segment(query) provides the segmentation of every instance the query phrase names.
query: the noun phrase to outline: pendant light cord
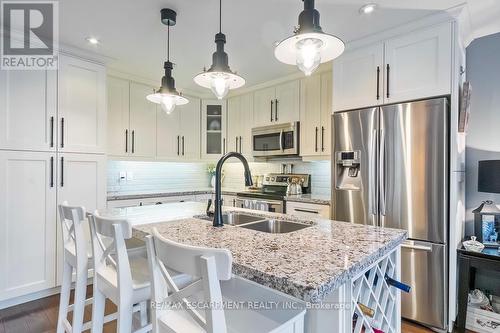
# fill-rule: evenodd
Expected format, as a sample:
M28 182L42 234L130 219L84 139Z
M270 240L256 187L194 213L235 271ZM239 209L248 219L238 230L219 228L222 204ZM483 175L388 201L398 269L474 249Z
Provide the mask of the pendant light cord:
M222 0L219 0L219 32L220 34L222 29L221 29L222 13L222 6L221 4Z
M169 61L169 37L170 29L170 25L167 25L167 61Z

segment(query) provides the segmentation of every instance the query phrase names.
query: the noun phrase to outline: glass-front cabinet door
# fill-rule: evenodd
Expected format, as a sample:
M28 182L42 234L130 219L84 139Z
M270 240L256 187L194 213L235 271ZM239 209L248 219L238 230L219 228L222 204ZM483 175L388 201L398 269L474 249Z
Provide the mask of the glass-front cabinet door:
M202 157L205 159L216 159L225 154L227 150L226 133L226 101L214 100L203 100L202 105Z

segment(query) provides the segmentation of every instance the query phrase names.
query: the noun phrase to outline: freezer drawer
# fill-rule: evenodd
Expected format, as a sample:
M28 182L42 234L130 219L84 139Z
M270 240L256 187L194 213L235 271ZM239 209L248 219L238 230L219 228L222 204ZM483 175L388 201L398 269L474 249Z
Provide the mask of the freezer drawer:
M447 269L447 245L435 244L427 242L413 241L406 241L402 246L401 252L402 274L402 281L412 286L410 293L402 293L401 297L402 303L402 317L419 322L425 325L441 329L446 329L447 325L447 313L448 309L447 298L448 298L447 287L448 274Z

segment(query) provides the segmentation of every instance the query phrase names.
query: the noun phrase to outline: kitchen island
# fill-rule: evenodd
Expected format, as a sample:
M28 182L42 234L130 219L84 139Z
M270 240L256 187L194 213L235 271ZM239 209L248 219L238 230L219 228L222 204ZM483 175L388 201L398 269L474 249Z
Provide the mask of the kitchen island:
M406 231L358 225L322 219L308 219L280 214L234 208L224 209L225 214L244 213L260 219L281 220L304 225L302 229L287 233L269 233L247 228L245 223L238 226L228 225L215 229L205 215L206 204L186 202L144 207L135 207L105 211L103 215L128 218L133 225L135 238L143 238L155 227L166 238L185 244L229 249L233 256L233 274L294 297L308 307L306 318L306 332L353 332L370 331L371 325L385 332L400 332L400 297L398 289L389 286L385 280L386 275L396 280L400 278L400 257L399 246L406 237Z

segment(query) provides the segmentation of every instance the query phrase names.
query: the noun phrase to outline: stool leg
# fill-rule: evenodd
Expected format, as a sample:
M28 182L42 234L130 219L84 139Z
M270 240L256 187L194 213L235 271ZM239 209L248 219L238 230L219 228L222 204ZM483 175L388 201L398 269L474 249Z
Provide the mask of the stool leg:
M64 320L66 320L69 306L69 302L71 287L72 270L73 270L72 266L68 263L64 262L63 266L62 283L60 297L59 311L58 318L57 329L57 333L64 333L65 331Z
M92 317L92 333L102 333L103 329L105 309L105 303L106 299L104 294L100 291L96 282L96 278L94 276L93 294Z
M118 309L118 314L117 333L128 333L132 332L132 325L133 309L133 305L131 302L125 301L120 300L120 303Z
M140 303L140 322L142 328L148 324L147 311L147 303L146 301Z
M83 326L83 319L85 307L86 296L87 280L87 276L88 270L86 264L81 266L85 266L80 269L78 266L75 287L75 294L73 314L73 322L72 320L73 333L78 333L82 332Z

